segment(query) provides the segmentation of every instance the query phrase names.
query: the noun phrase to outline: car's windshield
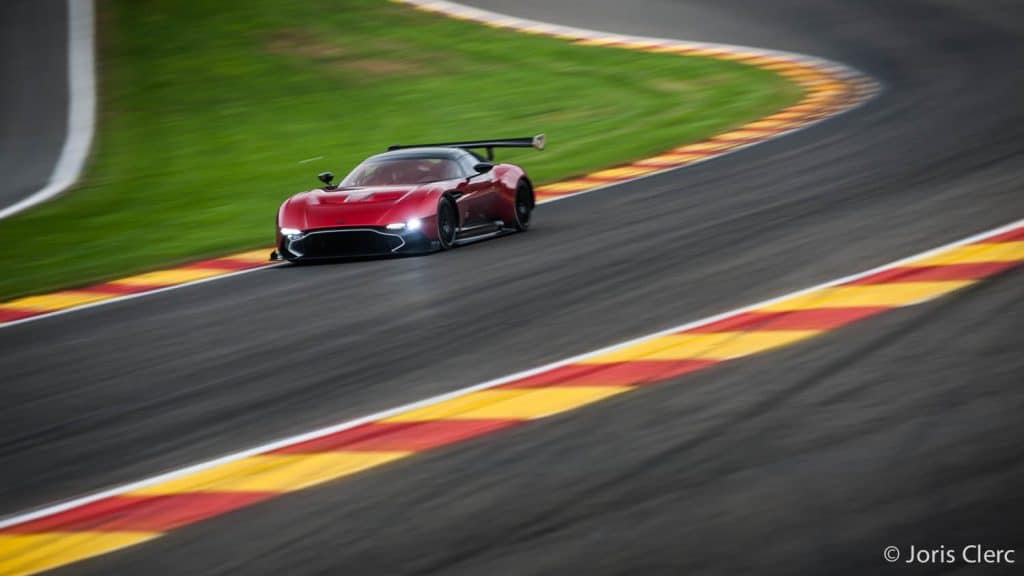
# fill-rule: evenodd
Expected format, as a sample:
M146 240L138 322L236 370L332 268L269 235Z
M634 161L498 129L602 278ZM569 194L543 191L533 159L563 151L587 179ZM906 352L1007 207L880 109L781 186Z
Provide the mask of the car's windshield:
M342 182L341 186L369 186L405 184L416 184L456 178L460 177L458 164L453 160L441 158L391 158L364 162L355 168Z

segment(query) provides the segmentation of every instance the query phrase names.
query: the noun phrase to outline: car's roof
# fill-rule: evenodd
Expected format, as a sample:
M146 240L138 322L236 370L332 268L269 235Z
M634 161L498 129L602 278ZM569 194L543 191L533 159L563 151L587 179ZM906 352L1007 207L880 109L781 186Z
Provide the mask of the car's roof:
M365 161L376 161L392 159L408 159L431 158L457 160L470 153L463 149L451 147L418 147L416 148L406 148L385 152L371 156Z

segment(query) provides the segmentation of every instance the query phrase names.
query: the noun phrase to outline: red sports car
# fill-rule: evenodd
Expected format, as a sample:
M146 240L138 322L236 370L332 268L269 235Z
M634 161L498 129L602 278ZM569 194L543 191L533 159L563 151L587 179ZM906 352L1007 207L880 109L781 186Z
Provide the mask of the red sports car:
M363 161L337 185L332 185L333 175L329 172L318 175L324 187L294 195L282 204L278 212L276 248L270 259L293 261L431 252L513 231L526 231L534 205L534 192L530 181L523 169L516 165L492 162L494 148L513 147L544 148L544 135L535 137L417 145L396 145ZM487 150L486 159L473 150Z

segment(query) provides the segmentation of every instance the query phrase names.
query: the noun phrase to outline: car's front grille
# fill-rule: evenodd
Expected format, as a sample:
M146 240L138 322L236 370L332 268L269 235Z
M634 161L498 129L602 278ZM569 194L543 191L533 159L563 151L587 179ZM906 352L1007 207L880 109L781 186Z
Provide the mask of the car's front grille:
M305 257L317 258L322 257L339 257L388 254L404 244L403 240L397 235L384 233L369 229L354 229L311 232L301 240L299 248Z

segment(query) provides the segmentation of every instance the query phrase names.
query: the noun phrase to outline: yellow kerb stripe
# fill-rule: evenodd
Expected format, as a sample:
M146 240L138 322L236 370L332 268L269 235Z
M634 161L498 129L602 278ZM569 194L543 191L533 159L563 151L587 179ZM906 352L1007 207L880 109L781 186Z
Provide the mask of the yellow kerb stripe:
M744 128L757 129L779 129L797 125L798 123L786 120L778 120L765 119L753 122L752 122L744 126Z
M833 91L813 91L803 98L803 102L808 103L820 104L835 99L835 97L841 93Z
M789 74L800 73L806 71L807 67L801 63L784 60L778 60L777 62L771 63L764 63L760 65L763 68L782 73L791 73Z
M570 41L574 41L582 39L580 35L576 33L570 31L568 32L551 32L547 34L554 38Z
M670 53L687 54L693 49L685 46L678 46L669 44L669 45L654 46L649 49L650 52L663 53Z
M813 91L828 92L836 93L845 91L847 87L846 83L835 81L826 81L814 86Z
M702 56L726 59L733 59L737 57L742 57L742 55L735 54L724 50L716 49L704 49L698 48L686 52L687 55L696 56Z
M550 34L551 32L550 27L542 25L536 25L532 26L528 26L518 29L522 32L532 34Z
M715 140L724 141L743 141L761 138L765 138L766 136L765 132L750 130L740 129L737 130L720 134L714 137Z
M925 266L993 262L1010 262L1024 260L1024 242L1006 242L1002 243L986 243L970 244L950 249L929 257L913 261L906 266Z
M537 189L537 193L541 194L546 193L575 192L591 188L596 186L594 183L577 180L568 181L544 185Z
M812 330L791 331L731 332L678 334L664 336L584 360L580 363L593 364L600 364L640 360L724 359L735 358L753 354L782 346L817 335L820 331Z
M797 79L803 83L811 83L818 82L830 77L830 76L812 68L804 67L796 69L779 71L781 75Z
M831 287L788 299L759 309L759 311L781 311L820 308L851 307L895 307L908 305L934 298L972 284L974 281L944 281L940 282L915 282Z
M510 18L502 18L495 20L481 20L480 23L487 26L495 28L509 28L513 29L517 28L518 24L517 20L514 18L508 17Z
M756 60L765 57L762 55L749 52L733 52L724 57L734 59L742 59L746 61L752 60Z
M777 113L764 118L762 121L777 121L779 120L793 122L798 124L803 123L802 121L808 114L801 112L786 111Z
M652 50L663 48L664 44L657 42L627 42L622 43L622 47L635 50L639 50L654 51Z
M181 268L156 271L128 277L113 281L113 284L132 286L147 285L157 286L174 285L225 274L231 270L194 268Z
M257 455L218 466L137 490L133 494L155 495L194 492L231 491L284 492L297 490L359 472L406 456L411 452L355 452L338 451L329 453L305 454Z
M590 46L605 46L621 42L621 39L609 37L601 37L599 38L585 39L576 41L576 44Z
M819 108L815 105L806 103L806 98L799 103L783 109L778 113L791 113L795 112L800 113L807 113L815 111Z
M744 63L767 69L770 66L775 66L781 63L788 63L788 62L777 57L761 55L745 59Z
M728 58L735 58L738 56L725 50L715 49L703 49L699 48L685 52L686 55L691 56L698 56L727 59Z
M265 263L270 264L269 258L272 248L269 247L260 249L234 254L223 257L224 259L238 261L256 263Z
M622 167L603 170L589 174L587 177L598 178L628 178L649 173L657 170L656 168L642 167Z
M59 310L109 299L118 295L95 292L69 290L48 294L26 297L3 303L3 307L9 309L39 311L43 312Z
M409 422L445 419L536 419L573 409L630 390L630 387L616 386L574 386L530 389L485 390L468 394L433 405L408 412L383 420L387 422Z
M649 164L663 166L673 166L707 158L710 156L703 154L669 153L645 159L637 162L643 164Z
M161 535L156 532L49 532L33 534L0 534L0 573L9 576L19 576L37 573L87 558L103 554L146 541Z
M720 151L730 147L730 145L722 142L708 141L704 141L686 145L675 148L672 152L681 153L712 152Z

